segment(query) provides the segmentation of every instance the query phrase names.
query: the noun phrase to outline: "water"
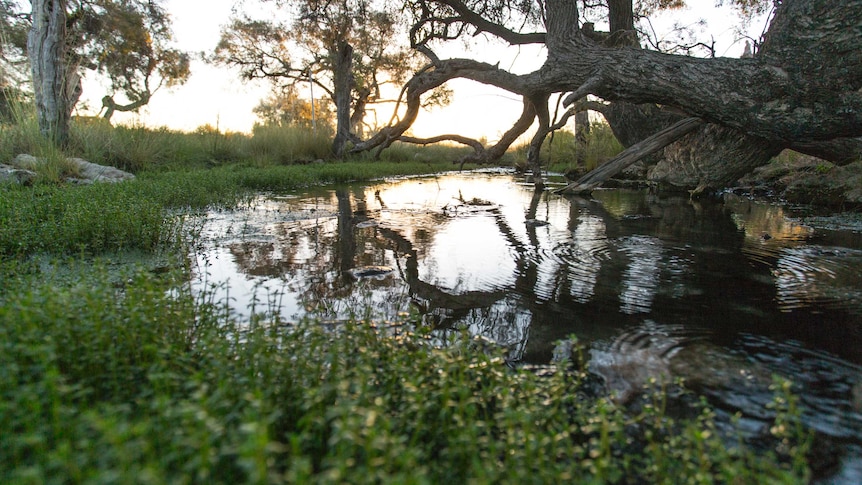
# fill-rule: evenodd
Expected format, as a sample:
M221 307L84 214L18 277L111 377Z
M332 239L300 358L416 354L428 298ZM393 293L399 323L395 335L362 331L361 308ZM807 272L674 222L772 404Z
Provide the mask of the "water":
M804 218L789 209L728 195L723 202L692 202L683 197L660 197L644 191L598 190L588 199L537 193L509 173L472 173L385 181L346 187L313 189L300 195L261 195L239 210L208 213L196 258L198 285L215 285L225 292L239 316L276 307L284 320L295 321L311 315L324 321L367 317L369 308L377 320L397 320L412 309L441 334L460 328L505 345L512 363L547 364L560 349L557 343L573 334L590 346L591 369L606 380L609 393L622 402L630 399L648 378L684 377L690 386L706 394L721 416L742 412L741 425L753 434L762 433L770 418L772 374L792 378L802 401L805 422L830 444L816 466L837 482L862 484L862 224L821 217Z

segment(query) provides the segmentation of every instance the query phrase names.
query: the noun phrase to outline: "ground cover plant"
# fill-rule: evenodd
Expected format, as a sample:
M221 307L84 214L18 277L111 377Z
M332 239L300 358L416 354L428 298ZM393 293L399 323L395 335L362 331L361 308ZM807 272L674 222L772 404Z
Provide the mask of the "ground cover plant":
M530 371L509 369L498 353L463 337L444 346L431 346L422 330L401 322L306 322L291 326L264 312L248 322L235 321L227 308L208 293L193 295L180 274L158 276L141 270L117 278L98 265L72 284L59 285L46 268L19 269L0 301L0 425L4 431L0 457L0 481L7 483L314 483L547 483L552 482L637 483L795 483L806 476L788 427L788 455L757 454L743 446L729 448L715 428L712 415L705 407L681 421L664 410L660 393L634 415L593 394L591 378L577 367L542 377Z
M46 178L29 187L0 185L0 483L582 483L796 483L808 479L806 432L798 427L793 397L780 388L775 450L752 449L717 430L711 411L689 395L682 414L668 409L669 396L659 391L631 410L609 402L579 360L544 373L509 367L495 348L460 335L447 342L434 341L410 314L398 321L282 322L273 301L262 300L249 321L234 316L215 288L194 292L185 261L197 236L183 217L209 207L231 207L257 191L288 191L311 185L434 171L451 166L450 161L411 156L408 162L328 162L299 165L243 157L232 162L180 156L183 151L146 142L142 151L166 149L175 155L140 163L137 180L111 185L71 186ZM195 143L172 135L174 147ZM104 137L111 146L136 146Z

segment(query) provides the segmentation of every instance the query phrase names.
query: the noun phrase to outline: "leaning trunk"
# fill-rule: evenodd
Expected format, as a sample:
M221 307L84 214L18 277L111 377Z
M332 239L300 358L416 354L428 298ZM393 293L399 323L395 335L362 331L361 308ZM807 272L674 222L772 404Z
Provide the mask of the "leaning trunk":
M707 124L694 133L667 147L659 155L658 164L650 170L648 177L651 181L690 191L695 194L732 185L743 175L766 163L785 147L820 156L836 163L846 163L858 158L862 148L862 143L857 139L799 141L793 138L781 140L769 139L715 124ZM830 35L800 34L808 21L826 9L814 8L795 1L792 5L781 7L794 13L780 12L771 26L765 43L754 59L781 66L775 70L783 76L805 77L806 85L794 86L801 96L803 92L821 94L829 91L829 86L823 84L829 70L824 55L834 59L834 53L827 52L854 44L849 42L835 43ZM858 68L858 56L854 55L841 60L845 73ZM650 125L657 130L672 123L672 119L656 118ZM621 123L610 116L609 121L615 132L628 130L614 126ZM621 142L627 147L640 137L635 136ZM811 72L819 71L824 75L819 77L810 77ZM792 116L793 110L786 110ZM837 14L841 10L831 10Z
M353 49L350 44L343 42L338 45L335 55L334 70L334 93L336 108L336 115L337 123L335 136L332 149L335 156L341 158L345 153L350 136L351 115L350 117L351 93L353 83L352 74L352 61Z
M32 26L28 36L28 52L30 57L39 128L42 135L62 146L68 140L69 124L72 110L81 94L81 83L76 66L68 63L66 44L66 0L33 0L32 5Z

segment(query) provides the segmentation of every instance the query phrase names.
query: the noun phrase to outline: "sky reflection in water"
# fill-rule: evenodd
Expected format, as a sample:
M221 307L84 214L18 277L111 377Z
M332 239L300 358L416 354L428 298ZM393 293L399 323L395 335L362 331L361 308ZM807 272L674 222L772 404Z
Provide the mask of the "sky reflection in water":
M258 196L246 208L209 214L204 227L204 246L196 255L198 284L225 284L237 315L248 315L252 295L257 294L256 312L267 309L266 301L278 307L283 320L294 321L309 316L330 320L366 317L370 308L377 320L396 320L411 308L442 335L459 327L507 346L511 361L544 364L551 360L556 342L573 334L591 346L608 379L638 380L625 370L648 361L707 390L728 413L741 409L755 418L771 397L768 386L772 372L797 379L811 426L850 442L843 474L851 480L862 476L861 451L862 417L852 394L862 378L862 236L851 230L816 230L788 217L783 208L728 195L723 203L696 203L680 197L660 197L639 191L596 191L592 199L566 198L538 192L507 174L477 173L396 180L338 188L315 189L299 196ZM392 273L357 279L354 274L363 267L390 267ZM630 337L638 332L650 338Z

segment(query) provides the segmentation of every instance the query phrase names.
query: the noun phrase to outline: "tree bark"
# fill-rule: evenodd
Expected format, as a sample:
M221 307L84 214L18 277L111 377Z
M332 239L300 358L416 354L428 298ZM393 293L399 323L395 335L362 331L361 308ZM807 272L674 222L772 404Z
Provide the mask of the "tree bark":
M347 148L347 144L350 139L351 113L351 93L353 85L352 68L352 62L353 48L348 42L340 42L334 55L334 95L336 107L336 132L333 142L332 150L334 155L339 158L343 157Z
M586 170L586 158L589 145L590 123L588 110L577 111L575 118L575 140L577 152L576 166L578 170Z
M66 0L33 0L32 5L32 26L28 36L28 52L30 57L38 122L40 133L61 147L68 141L69 125L72 110L81 94L81 81L77 71L77 66L68 62L66 43Z
M630 147L611 160L592 171L577 181L557 190L556 193L582 193L589 192L633 163L650 154L660 150L701 126L702 121L696 118L687 118L660 132Z

